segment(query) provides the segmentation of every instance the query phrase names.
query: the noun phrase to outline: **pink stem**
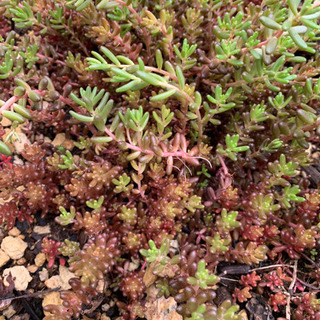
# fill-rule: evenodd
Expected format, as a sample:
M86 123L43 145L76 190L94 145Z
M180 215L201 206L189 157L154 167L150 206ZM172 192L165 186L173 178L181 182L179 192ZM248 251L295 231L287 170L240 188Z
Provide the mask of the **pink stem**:
M60 101L72 107L74 107L73 102L72 100L65 97L61 95L60 94L59 99Z
M218 154L217 156L219 159L221 165L223 169L225 175L228 175L229 174L228 169L226 166L224 161L222 157Z
M10 109L8 108L13 107L13 104L17 102L19 100L27 97L28 96L28 92L26 92L23 96L19 97L17 96L13 96L8 100L4 103L4 104L0 109L0 114L4 111ZM32 90L41 96L43 96L48 92L39 90L35 89L37 90Z
M320 6L320 1L316 1L313 5L313 8L315 8L319 6Z
M27 96L27 92L25 95L21 97L13 96L8 100L5 103L0 109L0 113L1 113L6 110L7 110L15 103L20 99L25 97Z
M187 153L182 151L178 151L176 152L163 152L163 157L171 157L169 156L177 157L181 157L185 159L188 158L194 158ZM135 151L139 151L146 154L157 155L151 150L147 149L143 149L130 143L126 143L127 148ZM114 141L119 142L120 142L112 132L107 128L105 128L105 133L106 131L107 135L111 137Z

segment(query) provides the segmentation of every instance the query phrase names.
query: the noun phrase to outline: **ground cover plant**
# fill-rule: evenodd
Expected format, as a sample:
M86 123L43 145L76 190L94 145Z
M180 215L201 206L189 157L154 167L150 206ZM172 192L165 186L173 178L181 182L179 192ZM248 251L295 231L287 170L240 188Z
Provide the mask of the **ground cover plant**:
M0 138L0 233L2 262L0 269L0 308L7 318L58 320L83 319L183 319L187 320L294 319L320 319L320 195L319 191L320 75L320 1L310 0L176 0L5 0L0 2ZM9 240L26 244L21 255L10 252ZM19 277L14 268L26 269L25 286L17 282ZM49 280L58 277L62 282L49 285ZM62 270L70 277L63 283Z

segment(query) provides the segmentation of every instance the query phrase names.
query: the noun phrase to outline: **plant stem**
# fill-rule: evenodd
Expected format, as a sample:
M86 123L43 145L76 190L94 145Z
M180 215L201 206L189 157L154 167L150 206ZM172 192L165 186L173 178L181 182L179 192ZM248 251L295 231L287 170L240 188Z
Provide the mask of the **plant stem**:
M89 56L89 53L86 47L75 34L69 27L68 25L64 24L64 26L67 31L76 41L82 49L86 55L87 56Z
M163 152L163 157L180 157L184 159L193 158L197 158L190 155L186 152L182 151L178 151L174 152ZM126 147L134 151L139 151L139 152L152 155L157 156L152 150L148 149L144 149L130 143L126 142ZM121 140L117 139L115 135L107 128L105 128L105 131L109 137L110 137L115 141L119 143L119 142L123 142Z
M244 53L245 53L252 49L260 48L260 47L264 46L269 43L269 41L274 37L271 37L266 40L262 42L261 42L255 46L251 48L244 48L239 52ZM274 36L277 38L279 38L283 33L283 31L278 31Z
M0 113L1 113L6 110L7 110L15 103L19 100L19 99L24 98L27 96L27 93L25 93L24 96L21 97L13 96L8 100L4 103L0 109Z

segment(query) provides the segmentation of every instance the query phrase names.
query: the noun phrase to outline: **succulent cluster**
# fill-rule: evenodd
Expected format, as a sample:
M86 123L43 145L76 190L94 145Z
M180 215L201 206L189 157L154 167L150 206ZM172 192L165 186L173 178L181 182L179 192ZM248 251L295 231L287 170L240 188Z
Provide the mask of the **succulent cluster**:
M320 2L315 0L190 0L186 1L158 0L6 0L0 2L0 112L1 116L0 135L0 223L8 229L25 220L31 226L44 219L61 231L42 239L42 252L46 254L49 269L60 260L76 276L70 280L71 289L61 292L62 305L45 306L46 319L74 320L92 310L92 317L100 318L102 301L115 301L113 319L147 318L149 301L174 298L176 318L190 320L241 320L253 313L252 306L258 297L276 317L299 319L319 319L320 302L316 295L320 281L320 203L319 182L307 176L304 169L317 166L320 129L320 45Z

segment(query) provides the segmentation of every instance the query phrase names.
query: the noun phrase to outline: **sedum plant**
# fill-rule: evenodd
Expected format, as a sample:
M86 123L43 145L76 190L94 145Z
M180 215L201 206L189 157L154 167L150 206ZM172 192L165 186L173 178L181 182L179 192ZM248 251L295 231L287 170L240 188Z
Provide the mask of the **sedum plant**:
M320 5L318 0L196 0L188 1L132 0L24 0L7 0L0 3L0 157L0 224L8 230L27 222L31 227L44 221L54 226L52 234L40 242L53 274L57 275L57 254L68 258L58 260L77 276L69 281L71 289L60 291L61 305L47 305L39 318L70 320L89 314L92 319L102 319L106 302L115 301L111 317L125 319L150 319L150 310L160 301L174 301L173 316L182 319L246 319L254 316L256 300L268 310L270 318L311 319L320 317L316 294L319 283L319 212L320 204L317 151L320 141L319 99L320 95L319 31Z

